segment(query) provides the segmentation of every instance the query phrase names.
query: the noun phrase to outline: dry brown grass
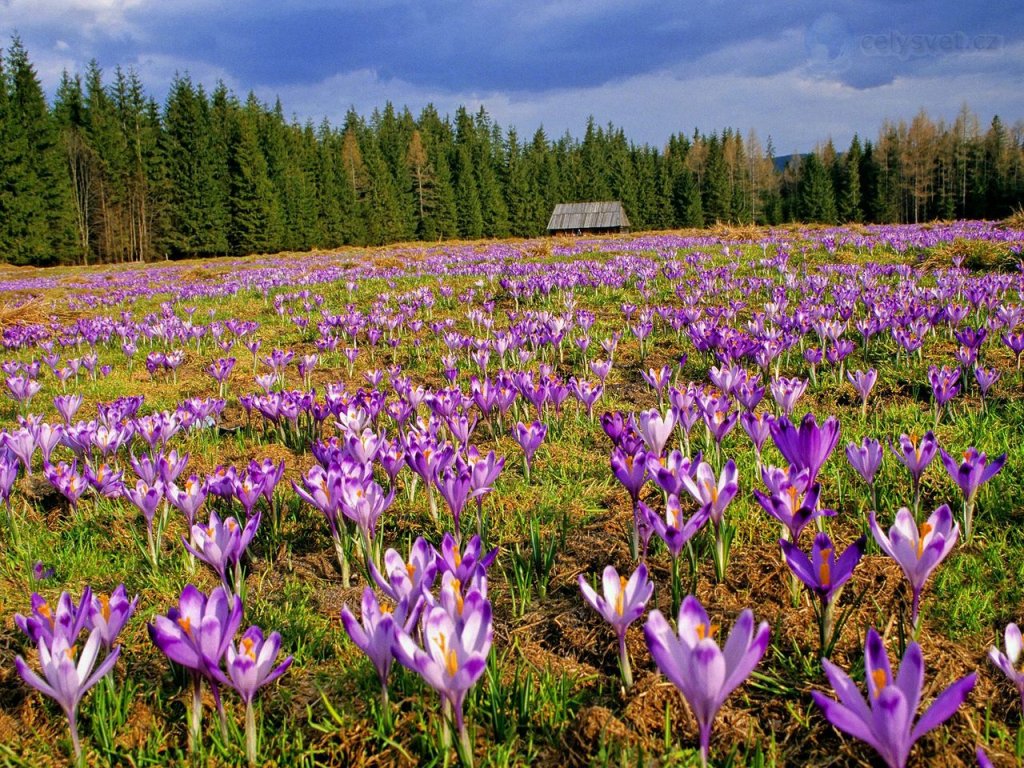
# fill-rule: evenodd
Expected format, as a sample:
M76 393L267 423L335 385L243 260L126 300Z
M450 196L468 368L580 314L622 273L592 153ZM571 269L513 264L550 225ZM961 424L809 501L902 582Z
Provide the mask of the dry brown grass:
M66 323L76 318L79 314L55 303L43 296L32 296L24 300L17 298L13 298L0 304L0 333L10 328L27 326L47 323L53 320Z

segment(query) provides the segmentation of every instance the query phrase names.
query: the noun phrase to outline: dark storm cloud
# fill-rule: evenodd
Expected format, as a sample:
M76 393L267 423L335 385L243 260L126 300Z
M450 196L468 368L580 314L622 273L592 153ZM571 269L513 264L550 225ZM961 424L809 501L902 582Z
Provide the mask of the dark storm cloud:
M514 120L524 118L558 128L590 110L602 121L640 125L640 141L669 133L668 110L686 113L682 120L715 129L686 108L699 104L709 118L733 114L741 126L761 125L766 109L779 116L794 114L809 102L851 110L854 103L896 105L905 94L942 94L941 104L913 103L904 108L949 110L949 103L967 101L980 111L1022 104L1018 85L1024 73L1024 5L1018 2L811 2L699 2L503 2L364 0L360 2L156 0L0 0L0 36L18 30L51 89L62 68L80 69L93 57L108 70L118 64L138 67L151 91L161 99L174 72L187 70L204 83L221 77L237 92L253 89L265 99L280 93L286 109L314 119L354 103L361 109L386 99L415 107L431 100L444 106L480 100ZM639 97L650 97L649 119L636 111ZM828 108L815 124L827 126ZM934 87L938 78L948 83L944 90Z

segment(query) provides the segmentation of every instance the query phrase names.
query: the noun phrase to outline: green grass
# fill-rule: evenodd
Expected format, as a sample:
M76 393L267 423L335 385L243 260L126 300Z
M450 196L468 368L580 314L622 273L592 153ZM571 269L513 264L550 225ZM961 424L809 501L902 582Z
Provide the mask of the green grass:
M619 687L609 629L581 602L575 577L597 579L605 563L631 571L625 532L630 520L626 493L609 473L607 438L570 398L559 417L544 415L550 430L526 482L509 426L537 415L521 403L501 433L482 420L471 442L506 457L505 469L484 504L488 543L501 549L488 586L496 617L496 642L487 672L468 697L467 712L479 766L521 766L569 760L594 766L697 765L696 733L683 703L656 674L636 624L630 642L638 687L624 694ZM116 337L96 351L114 373L95 382L83 375L67 385L87 398L78 418L95 417L95 403L145 393L144 413L174 408L186 396L216 396L216 383L203 371L216 357L235 356L224 418L237 432L183 432L172 444L193 455L186 473L272 456L287 456L288 473L277 491L285 528L274 538L266 514L248 568L245 621L280 633L294 666L260 701L260 755L280 765L448 765L454 757L440 745L438 697L415 675L395 665L388 716L382 713L375 671L346 637L337 614L342 604L357 607L364 581L342 590L324 517L297 501L289 486L315 462L301 444L282 446L275 431L245 417L236 398L254 391L252 354L240 344L224 353L208 337L190 344L178 376L145 373L144 355L165 345L142 341L130 375ZM202 564L190 573L180 545L185 523L172 514L157 570L145 558L143 518L125 502L84 498L76 512L14 494L19 540L3 531L0 581L0 733L15 733L14 743L0 743L0 763L30 766L66 763L69 747L61 712L24 687L12 670L14 654L32 654L10 616L27 610L32 588L52 600L63 589L108 591L122 581L141 601L125 633L113 691L101 683L82 704L82 730L89 762L99 765L157 765L186 763L186 682L150 644L144 624L171 607L187 582L209 591L218 581ZM996 699L972 698L963 714L915 752L916 765L971 755L975 725L993 753L1021 758L1024 748L1017 698L983 657L1008 622L1023 620L1024 536L1018 530L1024 512L1016 490L1024 483L1023 378L997 340L986 342L986 362L1003 371L985 410L971 385L934 429L940 443L956 456L968 446L1009 457L1005 468L979 495L976 542L958 548L937 570L923 593L923 637L928 679L945 686L971 661ZM742 606L772 622L773 646L753 678L733 695L711 745L714 765L761 767L869 760L867 749L835 734L810 702L809 690L823 688L812 613L803 595L793 606L778 551L779 525L766 517L750 492L762 486L750 442L738 424L721 446L721 457L737 461L741 492L726 514L737 530L725 583L715 584L707 542L702 542L698 594L716 622L731 625ZM870 436L886 441L934 428L927 365L952 363L953 346L944 330L927 337L921 356L899 357L888 333L874 337L865 353L852 323L845 336L858 344L845 370L878 368L879 380L863 419L854 389L825 363L795 411L839 416L843 431L836 452L821 473L824 504L837 510L828 530L844 548L865 529L869 492L842 455L846 444ZM352 376L341 350L323 355L312 381L320 394L329 382L361 387L365 371L398 362L414 382L441 387L440 357L451 352L428 323L451 317L458 332L481 337L465 310L495 294L495 329L508 327L507 312L565 312L568 291L515 299L482 271L446 280L453 297L439 296L437 277L412 270L406 277L362 279L353 293L342 283L312 285L332 314L379 304L395 311L408 292L428 287L438 296L419 333L392 351L361 346ZM559 352L543 346L529 365L550 364L559 375L594 378L585 364L604 355L599 341L622 331L611 374L594 412L651 408L658 401L640 371L689 358L678 380L704 382L713 359L657 318L643 356L620 311L621 304L681 306L675 286L659 272L665 259L649 250L646 277L624 272L619 286L574 290L571 301L596 315L584 355L568 333ZM837 644L837 663L862 677L859 647L869 623L885 631L895 656L900 628L888 620L905 601L899 573L873 546L843 600L866 593ZM276 348L312 354L318 316L293 299L284 305L312 319L306 332L274 311L273 293L294 294L302 287L281 288L266 297L251 290L214 300L179 301L176 310L196 305L195 322L243 317L260 321L261 359ZM778 270L757 265L763 249L753 242L738 247L749 260L724 255L721 244L701 246L700 274L736 274L744 284L704 298L706 307L742 302L729 324L742 329L781 280ZM405 469L394 504L382 520L385 545L405 550L417 534L439 542L422 485L411 503L405 491L413 475ZM225 691L229 734L222 738L212 705L204 710L203 747L196 764L243 765L242 706L235 694ZM888 449L877 481L878 517L887 526L898 508L910 505L911 478ZM826 299L834 299L848 278L827 268L829 257L817 243L795 241L790 269L827 277ZM947 502L959 516L961 497L937 458L924 474L922 511ZM649 561L658 584L651 606L669 611L668 553L655 543ZM846 264L899 263L894 251L843 248ZM636 269L615 251L582 254L593 271ZM136 318L159 312L165 293L106 310L114 315L129 309ZM48 375L32 409L56 420L51 398L61 387ZM790 377L808 375L798 346L781 357L777 372ZM579 741L588 715L606 709L615 722ZM711 461L715 454L699 421L689 439ZM36 584L30 570L37 560L56 571L54 580ZM477 367L459 352L462 389ZM0 403L3 425L13 425L16 407ZM551 257L551 271L574 264L577 257ZM286 374L286 387L302 385L293 364ZM699 270L690 265L679 283L692 285ZM782 462L769 439L764 462ZM465 511L466 531L475 529L473 504ZM789 288L790 311L802 299ZM894 275L879 280L893 287L902 279ZM660 492L647 499L660 510ZM30 360L27 350L7 357ZM473 288L472 303L458 298Z

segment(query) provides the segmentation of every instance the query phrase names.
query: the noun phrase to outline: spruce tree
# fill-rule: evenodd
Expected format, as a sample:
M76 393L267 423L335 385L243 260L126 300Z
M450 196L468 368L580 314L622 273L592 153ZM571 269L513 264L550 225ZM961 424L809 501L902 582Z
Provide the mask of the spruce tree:
M71 208L74 221L78 260L83 264L88 264L92 256L93 204L97 170L97 159L85 133L86 118L81 76L71 76L65 69L57 90L53 110L54 117L59 131L71 197ZM5 87L0 81L0 92Z
M173 255L209 255L222 254L228 251L227 226L227 201L222 194L216 171L217 160L213 152L209 106L203 89L194 87L189 76L177 76L172 83L164 113L163 151L167 161L167 179L169 226L162 239L161 246Z
M465 239L473 239L480 238L483 234L484 223L481 208L479 195L469 148L464 145L457 148L456 153L456 172L455 197L458 208L458 226L459 236Z
M801 172L799 184L799 216L803 222L835 224L837 216L833 184L829 173L816 153L810 153L801 164Z
M837 188L838 199L837 204L839 220L843 222L863 222L863 212L861 206L861 192L860 169L862 158L862 153L859 138L855 133L847 152L837 164L839 181Z
M48 264L69 258L76 252L70 202L71 196L55 122L48 109L39 79L19 38L14 37L4 59L0 75L3 84L0 88L0 255L15 264Z
M270 249L271 225L274 192L269 177L266 160L260 147L254 115L249 109L238 111L235 116L230 151L230 192L229 205L230 211L229 242L233 252L243 254L264 252Z

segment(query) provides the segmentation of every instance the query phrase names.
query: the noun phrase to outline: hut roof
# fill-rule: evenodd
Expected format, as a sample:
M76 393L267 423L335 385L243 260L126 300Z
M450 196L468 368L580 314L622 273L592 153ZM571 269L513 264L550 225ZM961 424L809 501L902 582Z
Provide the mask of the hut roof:
M548 231L628 228L630 224L620 201L609 202L588 202L561 204L556 205L547 226Z

